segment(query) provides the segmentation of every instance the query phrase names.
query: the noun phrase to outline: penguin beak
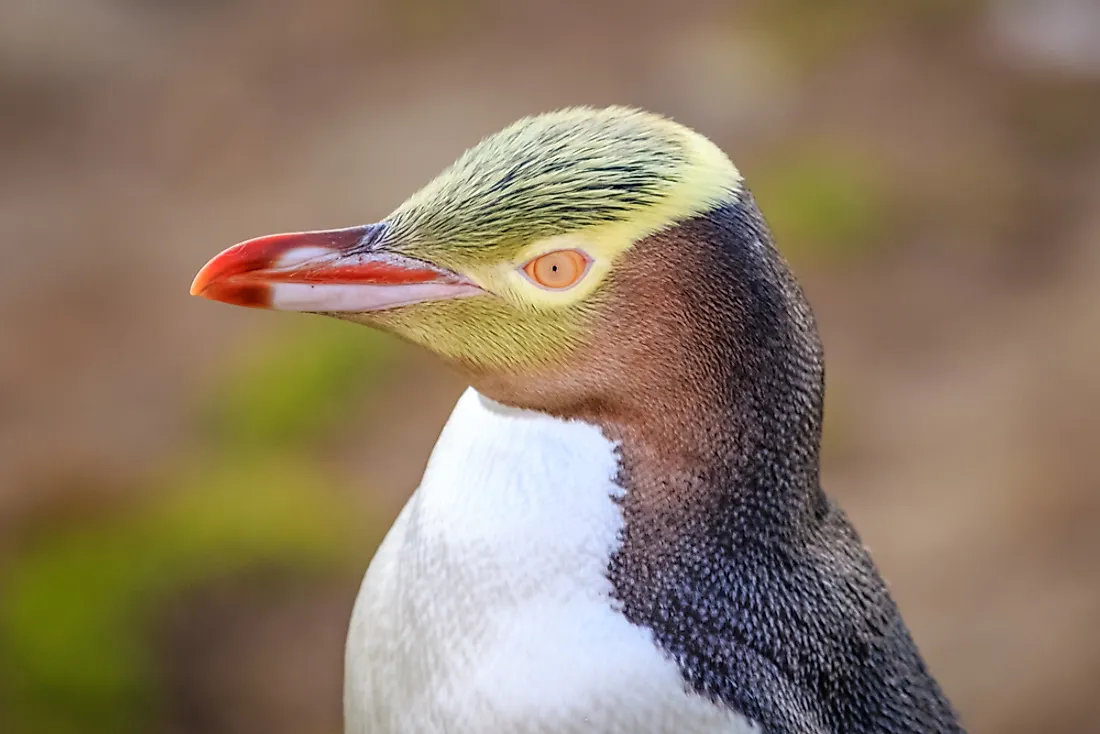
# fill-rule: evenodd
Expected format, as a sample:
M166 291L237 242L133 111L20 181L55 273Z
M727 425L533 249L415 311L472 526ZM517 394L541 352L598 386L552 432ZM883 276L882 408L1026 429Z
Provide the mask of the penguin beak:
M190 294L238 306L308 312L369 312L424 302L483 294L482 290L466 277L423 261L381 249L378 244L384 237L384 225L373 224L343 229L269 235L241 242L215 256L197 273L190 290Z

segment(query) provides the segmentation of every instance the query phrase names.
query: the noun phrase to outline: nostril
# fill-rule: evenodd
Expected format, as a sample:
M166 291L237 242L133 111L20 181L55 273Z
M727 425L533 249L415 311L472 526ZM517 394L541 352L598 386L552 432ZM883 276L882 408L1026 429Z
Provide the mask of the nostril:
M371 250L380 243L383 238L387 228L385 223L373 223L361 227L362 235L356 244L354 250L356 252L365 252Z

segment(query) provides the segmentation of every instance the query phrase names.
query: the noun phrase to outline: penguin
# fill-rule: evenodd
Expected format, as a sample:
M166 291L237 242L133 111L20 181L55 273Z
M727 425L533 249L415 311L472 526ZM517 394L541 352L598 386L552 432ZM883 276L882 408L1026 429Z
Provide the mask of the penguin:
M959 718L922 658L883 580L848 518L822 490L819 469L824 389L823 350L810 308L740 173L723 151L704 136L666 117L627 107L584 107L528 117L484 139L384 219L364 226L265 236L230 247L205 265L192 283L192 294L233 305L324 314L382 329L424 347L461 372L469 382L430 455L425 474L371 561L352 612L345 658L345 724L348 734L890 734L963 731Z

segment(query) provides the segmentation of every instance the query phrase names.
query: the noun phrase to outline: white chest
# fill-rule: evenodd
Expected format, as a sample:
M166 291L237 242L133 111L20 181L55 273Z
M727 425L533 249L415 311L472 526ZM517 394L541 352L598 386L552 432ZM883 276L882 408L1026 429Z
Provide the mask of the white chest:
M632 625L613 606L606 570L623 521L616 502L617 451L596 427L498 406L471 389L460 399L433 452L425 476L378 551L366 575L353 613L346 656L345 714L349 734L566 734L596 732L603 734L736 734L757 731L748 721L686 690L674 663L659 652L647 630Z

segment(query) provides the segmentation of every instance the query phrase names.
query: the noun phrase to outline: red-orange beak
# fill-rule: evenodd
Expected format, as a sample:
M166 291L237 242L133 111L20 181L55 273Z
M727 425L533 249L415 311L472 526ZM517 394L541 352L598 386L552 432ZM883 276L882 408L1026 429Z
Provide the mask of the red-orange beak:
M375 246L384 237L384 225L373 224L345 229L271 235L248 240L233 246L214 257L200 270L191 287L190 294L239 306L313 312L362 312L380 310L425 301L446 299L485 293L465 277L422 261L380 250Z

